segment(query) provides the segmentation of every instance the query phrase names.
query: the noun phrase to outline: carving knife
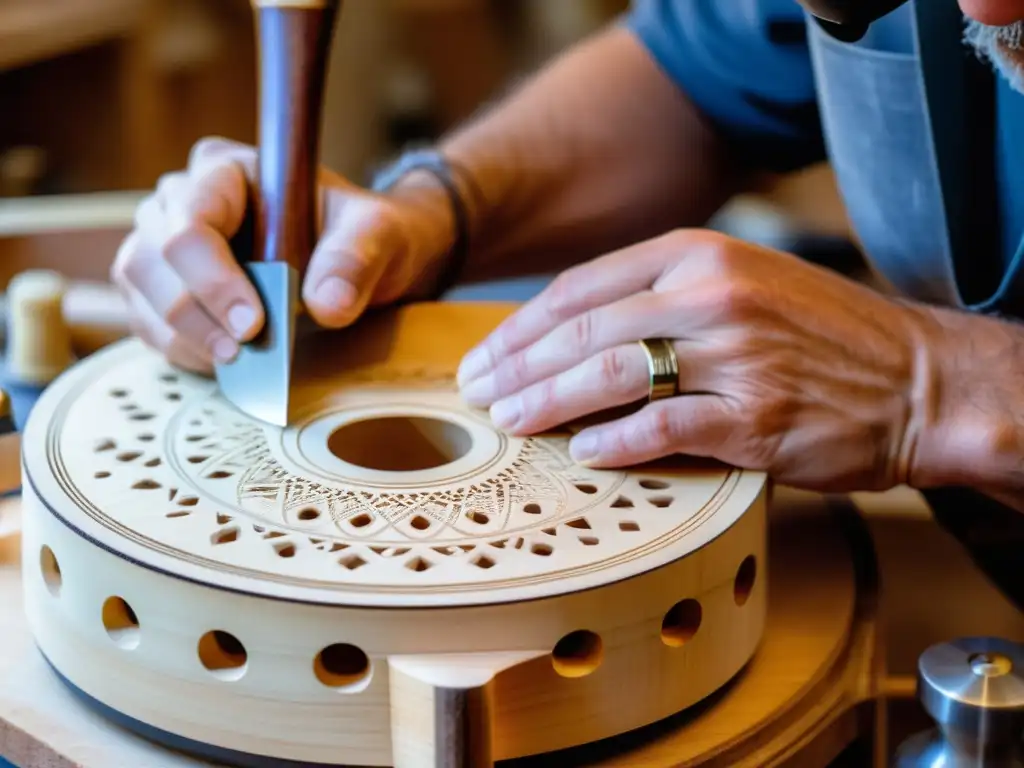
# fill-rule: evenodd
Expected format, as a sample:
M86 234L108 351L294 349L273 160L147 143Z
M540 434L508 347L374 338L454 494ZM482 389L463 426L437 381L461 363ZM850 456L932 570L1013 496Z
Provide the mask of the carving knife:
M318 237L318 201L317 184L321 122L328 56L341 0L252 0L258 41L259 101L258 176L253 195L254 237L251 259L242 264L262 300L266 321L259 337L243 345L234 362L215 366L215 373L222 395L240 410L259 420L282 427L289 423L292 366L297 324L302 313L299 286Z

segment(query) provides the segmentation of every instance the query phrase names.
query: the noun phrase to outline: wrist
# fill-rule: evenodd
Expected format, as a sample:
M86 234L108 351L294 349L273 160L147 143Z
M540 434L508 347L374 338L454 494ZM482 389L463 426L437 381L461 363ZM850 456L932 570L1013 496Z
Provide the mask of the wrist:
M376 177L373 187L375 191L384 194L419 222L419 231L410 234L410 240L424 256L416 264L415 284L411 286L406 298L423 299L440 297L460 279L468 256L473 210L472 193L476 191L471 177L456 163L437 150L408 151Z
M917 390L923 394L916 401L913 419L918 429L909 484L920 489L963 485L999 495L1015 494L1024 489L1021 467L1024 451L1024 389L1018 383L1024 380L1024 329L1008 322L954 310L929 308L922 311L921 359L927 361L919 370Z

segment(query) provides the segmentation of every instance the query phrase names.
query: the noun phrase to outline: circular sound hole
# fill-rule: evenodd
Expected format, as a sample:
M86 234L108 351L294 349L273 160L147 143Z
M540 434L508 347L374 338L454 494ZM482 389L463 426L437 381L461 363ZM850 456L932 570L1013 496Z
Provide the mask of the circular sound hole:
M43 579L49 592L55 596L59 596L62 588L63 580L61 569L58 561L52 550L48 546L44 545L41 549L40 554L40 567Z
M552 652L552 663L556 673L563 677L576 678L587 676L597 669L603 658L603 642L597 634L588 630L577 630L566 635L559 640Z
M326 686L345 691L360 690L370 677L370 662L368 656L359 648L351 644L337 643L323 648L314 660L314 672L318 680Z
M755 556L751 555L745 558L738 569L734 582L734 598L736 605L743 606L748 600L753 590L756 578L757 566Z
M398 472L412 472L437 468L461 459L469 452L472 446L472 438L468 431L456 424L439 419L424 417L406 417L399 416L368 419L348 423L334 430L327 439L327 447L331 454L342 461L371 470Z
M247 651L241 642L234 636L226 631L215 630L205 633L200 640L198 646L198 656L203 666L215 676L223 680L232 681L240 679L246 671L248 658Z
M671 647L680 647L684 645L695 635L701 624L702 618L702 608L699 602L693 599L686 599L675 604L665 615L663 619L661 634L662 642Z
M122 598L113 595L104 602L101 615L103 624L109 637L118 645L127 650L135 649L139 644L140 638L140 624L134 609Z

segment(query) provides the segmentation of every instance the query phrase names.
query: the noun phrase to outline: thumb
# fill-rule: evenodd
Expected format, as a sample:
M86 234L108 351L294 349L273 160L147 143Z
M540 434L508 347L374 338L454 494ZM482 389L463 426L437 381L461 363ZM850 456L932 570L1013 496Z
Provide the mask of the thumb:
M328 194L336 200L328 199L325 226L310 261L303 286L303 300L310 314L319 325L330 328L344 327L357 319L369 304L389 266L397 261L397 257L405 246L393 212L385 203L370 197L362 197L347 190L336 190Z

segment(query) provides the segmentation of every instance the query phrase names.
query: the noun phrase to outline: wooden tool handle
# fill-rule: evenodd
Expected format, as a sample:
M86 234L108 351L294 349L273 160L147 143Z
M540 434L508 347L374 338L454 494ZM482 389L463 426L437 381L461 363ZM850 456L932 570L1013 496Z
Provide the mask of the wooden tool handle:
M259 174L256 204L254 261L285 262L303 274L316 242L318 201L317 184L321 123L328 57L340 0L252 0L258 34L259 56Z

